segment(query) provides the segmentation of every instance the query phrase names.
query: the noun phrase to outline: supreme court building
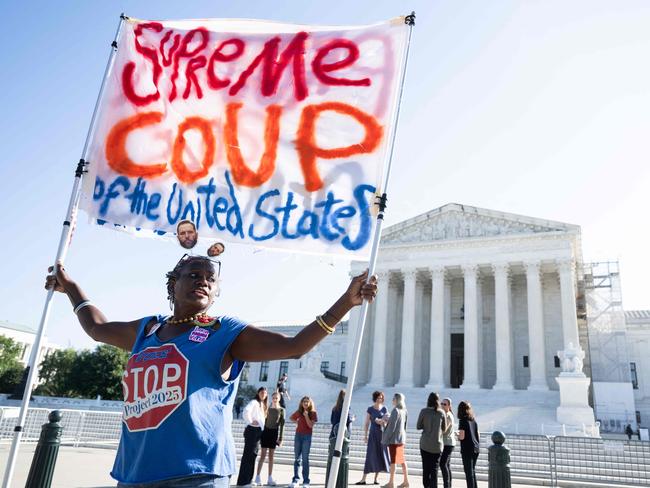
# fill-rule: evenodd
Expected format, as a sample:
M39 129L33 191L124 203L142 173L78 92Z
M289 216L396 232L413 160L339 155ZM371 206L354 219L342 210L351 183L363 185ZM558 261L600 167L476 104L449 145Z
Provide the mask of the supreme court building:
M379 294L368 324L368 338L359 379L376 385L419 386L436 389L447 387L534 390L558 389L555 379L560 370L557 353L570 343L578 345L579 337L576 304L575 264L581 262L580 231L578 226L512 215L454 204L450 204L389 228L383 235L377 270L379 278Z
M408 392L437 391L480 402L535 404L553 415L561 402L575 402L566 396L576 387L566 385L562 401L558 393L561 376L584 376L584 406L597 404L606 415L634 423L635 408L625 337L625 317L620 298L620 280L614 263L604 271L582 261L580 226L456 204L449 204L387 228L382 236L377 268L379 291L375 305L369 309L356 384L369 391L374 388ZM354 310L349 321L351 343L358 319ZM354 274L366 266L358 261L351 266Z

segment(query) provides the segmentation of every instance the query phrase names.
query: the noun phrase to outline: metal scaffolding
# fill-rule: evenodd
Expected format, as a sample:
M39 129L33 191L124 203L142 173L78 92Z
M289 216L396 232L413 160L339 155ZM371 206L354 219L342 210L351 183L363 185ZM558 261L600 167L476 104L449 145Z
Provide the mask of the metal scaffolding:
M583 264L584 293L586 308L586 315L589 351L591 358L591 376L593 381L606 382L630 382L626 337L625 316L622 303L622 297L618 262L599 262Z
M592 378L592 384L607 383L630 384L630 373L627 348L625 314L623 309L619 267L618 262L583 263L578 280L578 308L581 342L587 353L589 367L584 372ZM603 422L603 430L621 430L627 422L632 422L634 414L622 401L619 406L613 398L596 398L592 388L590 399L595 411L596 418ZM624 392L624 388L614 391Z

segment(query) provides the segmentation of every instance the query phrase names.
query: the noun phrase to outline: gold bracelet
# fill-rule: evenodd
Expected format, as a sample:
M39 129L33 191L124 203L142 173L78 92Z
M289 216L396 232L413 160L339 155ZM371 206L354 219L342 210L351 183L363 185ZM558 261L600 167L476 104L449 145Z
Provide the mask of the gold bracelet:
M323 323L328 329L332 331L332 334L335 330L335 328L336 324L332 325L333 326L328 325L326 321L325 320L323 315L321 315L320 318Z
M327 324L322 317L323 316L318 315L317 317L316 315L316 321L321 328L326 332L331 335L334 331L334 328L333 328L328 325Z
M320 315L316 317L316 321L321 328L326 332L331 335L334 331L334 329L327 325L327 324Z
M317 321L316 322L321 329L328 335L331 335L331 332L329 330L325 329L321 323L322 322Z

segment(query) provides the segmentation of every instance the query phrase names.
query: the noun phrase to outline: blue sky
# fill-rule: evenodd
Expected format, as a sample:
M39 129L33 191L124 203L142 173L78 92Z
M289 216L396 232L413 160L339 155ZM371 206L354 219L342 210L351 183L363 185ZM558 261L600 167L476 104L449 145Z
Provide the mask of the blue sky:
M649 196L650 112L650 3L642 1L439 1L396 2L369 0L351 2L321 1L154 1L129 2L5 2L3 8L0 92L2 115L0 170L0 223L4 237L1 247L6 275L1 285L0 320L37 325L45 295L41 288L46 268L54 257L76 163L79 157L120 11L142 19L236 17L325 24L372 23L416 10L418 15L396 149L387 223L394 223L450 202L455 202L582 225L585 260L621 259L625 308L650 308L645 286L650 267L647 257ZM223 269L223 291L215 312L236 315L248 320L309 320L322 311L346 288L348 267L347 261L255 250L231 245ZM66 266L111 319L129 319L166 310L163 273L179 258L178 247L89 226L82 214ZM82 347L92 345L75 322L67 300L57 296L48 331L51 341Z

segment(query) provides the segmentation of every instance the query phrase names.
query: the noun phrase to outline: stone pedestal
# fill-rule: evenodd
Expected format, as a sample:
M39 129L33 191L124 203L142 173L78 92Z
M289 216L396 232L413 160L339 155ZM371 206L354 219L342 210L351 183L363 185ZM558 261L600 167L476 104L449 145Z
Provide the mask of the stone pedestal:
M595 421L593 409L588 405L588 390L590 379L582 373L572 372L562 372L556 379L559 385L560 395L560 405L557 409L557 421L562 424L573 425L593 425Z

